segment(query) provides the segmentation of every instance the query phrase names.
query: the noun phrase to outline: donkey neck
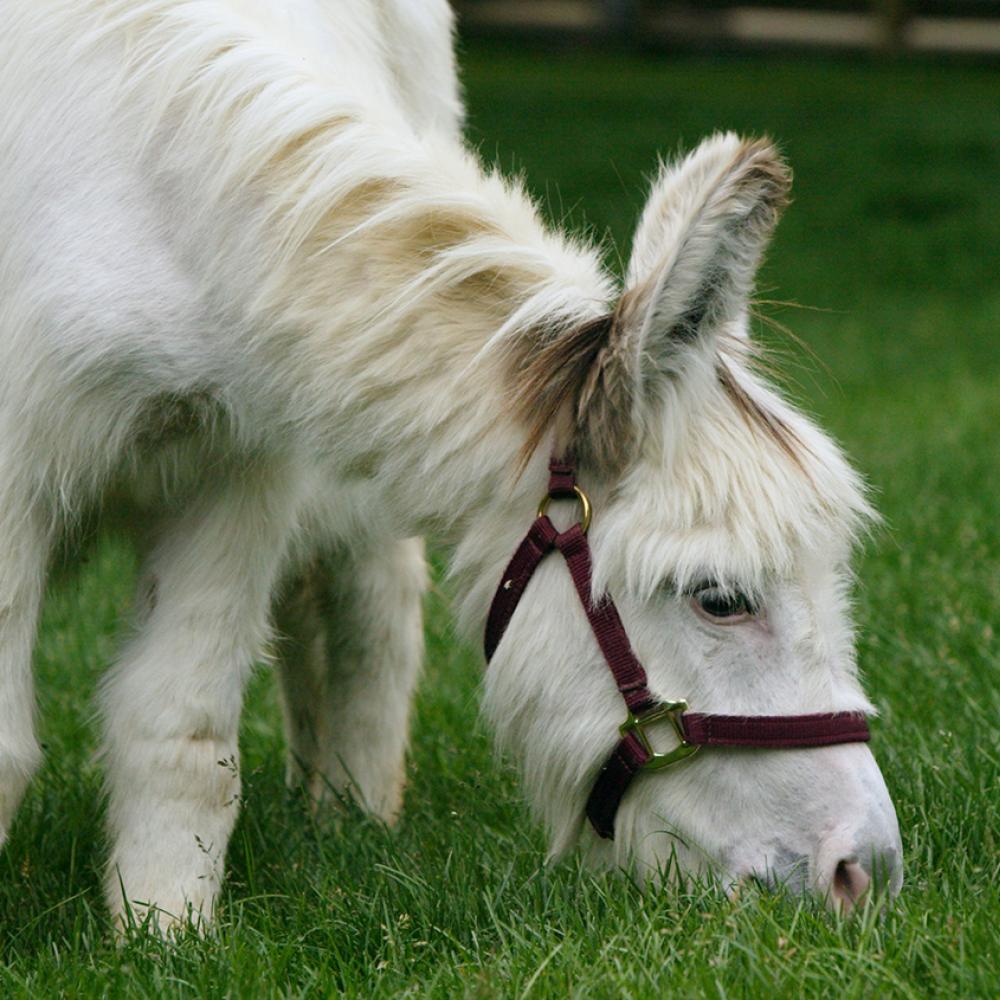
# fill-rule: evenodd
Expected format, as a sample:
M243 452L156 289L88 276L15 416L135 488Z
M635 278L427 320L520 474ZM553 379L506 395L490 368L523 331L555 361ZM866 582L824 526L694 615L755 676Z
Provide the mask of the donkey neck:
M395 530L430 534L455 544L483 510L512 501L529 430L511 403L525 356L566 331L606 312L615 289L595 253L547 230L524 192L486 173L456 141L415 142L405 135L396 139L407 155L372 157L366 147L356 151L360 164L399 162L393 175L368 176L361 170L330 197L329 207L317 211L312 231L300 237L295 252L264 251L274 266L262 278L253 308L261 319L257 341L270 356L262 371L288 370L285 397L292 421L314 427L342 479L370 483ZM364 129L358 141L386 144L385 132Z

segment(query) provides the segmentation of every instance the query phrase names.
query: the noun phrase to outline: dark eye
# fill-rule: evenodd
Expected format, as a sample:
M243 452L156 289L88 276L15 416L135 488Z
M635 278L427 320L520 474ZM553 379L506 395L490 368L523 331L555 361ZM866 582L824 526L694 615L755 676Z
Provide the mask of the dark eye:
M756 608L747 596L738 591L724 590L717 586L709 585L701 588L695 592L692 599L697 609L710 620L731 623L744 620L756 614Z

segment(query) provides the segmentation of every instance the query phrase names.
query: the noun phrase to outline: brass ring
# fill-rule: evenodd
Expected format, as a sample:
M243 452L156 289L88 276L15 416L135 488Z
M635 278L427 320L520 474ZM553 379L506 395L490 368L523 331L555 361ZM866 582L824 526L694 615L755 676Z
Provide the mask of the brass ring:
M573 485L573 491L580 503L582 510L582 516L580 522L581 531L586 534L590 526L592 517L592 507L589 499L585 492L577 485ZM550 503L553 498L547 494L543 498L538 507L537 516L540 517L545 515L548 509Z

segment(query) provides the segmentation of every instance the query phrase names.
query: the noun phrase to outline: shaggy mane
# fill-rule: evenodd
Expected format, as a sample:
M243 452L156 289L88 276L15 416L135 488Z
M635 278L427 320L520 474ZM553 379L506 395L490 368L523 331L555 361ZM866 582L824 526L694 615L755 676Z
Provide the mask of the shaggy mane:
M614 286L604 274L596 251L543 226L536 206L520 185L487 170L453 137L441 132L418 136L397 105L336 83L267 35L238 5L212 0L72 0L63 0L61 14L39 16L33 30L56 32L78 24L80 33L64 41L71 58L112 57L119 66L103 100L130 121L135 160L153 177L174 169L196 170L201 178L194 217L221 218L231 207L257 203L254 224L259 235L255 309L264 313L317 296L307 284L327 255L351 247L383 255L412 280L370 320L375 344L380 330L399 329L431 300L467 299L473 290L497 320L487 343L468 344L470 360L493 344L532 329L570 328L606 311Z

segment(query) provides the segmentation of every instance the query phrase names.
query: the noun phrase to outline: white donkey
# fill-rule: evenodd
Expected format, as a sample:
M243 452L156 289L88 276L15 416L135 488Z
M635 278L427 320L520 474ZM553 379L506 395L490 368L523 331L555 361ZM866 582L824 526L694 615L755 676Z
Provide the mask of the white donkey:
M30 662L49 552L95 511L125 519L145 551L134 632L102 687L112 849L106 892L119 919L132 904L162 923L210 916L239 799L237 731L243 690L253 662L270 652L281 670L292 778L352 796L389 821L401 806L410 698L421 660L421 599L427 582L420 535L449 546L467 634L481 636L491 596L543 493L549 454L572 449L593 502L593 595L613 594L656 697L685 697L697 711L749 715L871 711L857 680L846 590L851 542L871 514L858 479L833 443L754 375L745 314L756 267L786 197L788 173L771 146L722 134L657 178L635 236L624 290L602 269L597 251L547 229L525 192L486 171L462 145L448 6L440 0L6 0L0 53L0 840L39 761ZM600 839L585 821L585 801L618 736L625 709L560 558L543 561L487 673L486 705L501 742L521 765L527 795L559 854L578 844L595 864L719 872L727 886L751 874L821 891L846 904L862 893L876 864L898 890L902 861L895 813L870 750L859 744L788 750L708 750L668 771L636 777L616 813L613 839Z

